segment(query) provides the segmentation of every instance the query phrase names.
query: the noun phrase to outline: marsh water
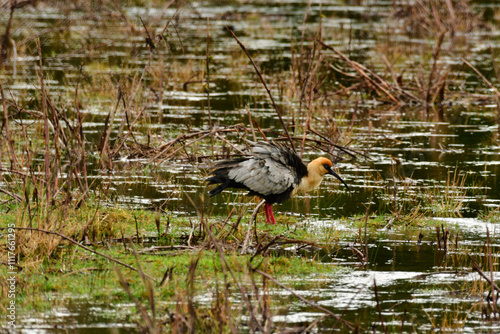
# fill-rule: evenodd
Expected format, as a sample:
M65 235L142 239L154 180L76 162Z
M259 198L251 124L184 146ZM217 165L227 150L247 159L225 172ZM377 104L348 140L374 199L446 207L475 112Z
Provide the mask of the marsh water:
M318 192L275 206L275 212L296 215L300 226L313 229L330 224L346 232L345 247L333 254L292 249L278 250L276 256L301 256L321 259L321 265L341 265L346 270L333 278L315 274L304 278L295 290L368 329L374 324L381 326L374 292L376 284L384 322L393 331L418 333L432 330L434 324L469 333L492 333L500 331L500 322L484 320L485 294L471 295L466 292L480 279L471 269L459 267L468 251L481 257L487 229L491 232L493 248L498 246L496 224L484 218L500 205L498 106L491 97L495 93L457 57L442 56L439 63L450 68L449 85L463 92L443 102L441 117L416 105L387 105L367 96L347 100L335 95L330 99L331 119L351 137L341 143L361 153L355 159L336 149L337 170L352 190L348 193L333 179L326 179ZM209 129L210 123L220 128L241 123L247 125L249 112L262 128L281 132L281 124L251 66L235 41L223 27L229 25L251 53L265 75L278 104L287 110L298 109L297 103L286 99L280 79L291 75L292 43L300 43L302 29L313 33L321 23L323 41L380 73L388 71L377 48L381 43L396 44L408 50L417 50L427 41L425 37L410 34L395 23L393 1L342 1L314 2L284 0L219 4L192 2L182 8L126 7L125 14L132 22L117 24L97 24L76 9L66 13L45 4L16 11L15 16L27 23L16 31L32 54L23 54L7 64L3 80L4 87L30 107L29 95L36 93L38 68L34 36L41 35L47 85L55 99L73 89L82 74L98 81L125 75L138 76L150 58L165 56L160 49L150 57L142 31L131 36L128 25L140 26L139 17L148 22L160 16L164 21L175 16L176 29L170 31L169 40L175 58L195 73L204 71L206 56L207 26L210 34L210 97L197 77L175 78L166 83L162 93L151 91L152 98L144 102L146 114L157 136L166 142L182 133ZM254 206L243 194L228 194L208 200L204 181L210 160L196 161L170 159L158 165L147 159L124 156L116 159L113 172L108 173L89 161L89 178L113 191L112 205L140 208L162 207L173 214L195 216L201 202L212 215L228 215L228 206ZM76 328L80 332L134 332L135 325L128 320L133 304L99 304L80 296L73 298L63 307L46 313L23 316L19 324L23 333L54 333ZM437 248L435 229L408 232L400 229L383 229L369 235L369 264L362 264L349 247L356 240L357 229L341 218L363 216L368 205L372 213L391 210L395 202L409 212L418 201L423 211L432 213L429 219L441 221L451 228L457 247L446 251ZM492 19L489 29L478 29L445 41L443 47L466 51L468 59L499 88L491 58L500 61L500 30ZM274 322L282 328L304 327L318 319L314 332L328 332L335 324L282 290L276 289L286 307L275 309ZM84 97L81 112L85 115L84 134L91 145L97 145L108 114L115 104L115 100ZM394 64L394 69L410 82L433 65L429 57ZM499 8L495 1L471 1L471 8L486 15L498 15ZM462 206L438 207L445 196L452 202L461 201ZM324 119L313 117L312 126L319 130L327 126ZM136 129L136 140L147 142L146 129ZM304 154L307 161L325 152L314 151ZM449 187L454 177L465 183ZM292 112L283 115L286 122L292 122ZM202 153L210 157L210 147ZM234 139L237 134L230 134L225 138ZM425 236L419 243L419 231ZM31 77L32 82L18 80Z

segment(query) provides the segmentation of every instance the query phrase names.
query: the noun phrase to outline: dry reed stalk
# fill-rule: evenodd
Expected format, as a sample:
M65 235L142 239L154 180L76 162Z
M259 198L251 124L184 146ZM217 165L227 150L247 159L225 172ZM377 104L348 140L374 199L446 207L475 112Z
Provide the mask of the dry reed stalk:
M369 262L368 250L367 233L367 229L369 214L369 206L367 206L366 211L364 229L364 238L365 258L365 262Z
M250 55L246 48L239 40L233 32L227 25L226 28L230 33L239 45L241 49L242 49L249 59L257 74L265 89L270 97L271 103L277 114L283 129L287 138L288 138L292 148L295 153L296 150L292 139L285 124L280 111L274 100L274 99L264 79L257 66Z
M314 94L316 81L310 80L309 79L315 77L324 58L324 57L321 53L314 68L308 76L308 81L309 81L311 85L315 85L310 88L308 106L308 110L306 120L304 127L302 141L300 156L302 158L304 151L306 138L307 136L307 132L310 128L310 122L312 114ZM321 49L317 51L321 52ZM304 87L308 84L306 83Z
M426 93L425 98L425 104L426 112L430 111L429 110L429 107L431 95L431 90L433 83L435 77L437 77L437 64L446 32L447 31L441 31L435 48L432 53L433 61L433 65L430 73L429 74Z
M149 305L152 314L151 318L146 310L142 309L141 312L146 323L150 333L157 333L156 328L155 322L156 316L156 309L154 295L154 287L151 280L148 280L149 276L144 273L141 266L138 255L134 247L133 243L129 240L136 262L137 266L137 271L139 274L142 282L145 288L148 299Z
M353 149L339 145L334 143L329 139L315 130L311 126L309 130L322 139L323 140L314 139L310 138L306 138L306 141L318 144L323 147L317 147L320 149L331 154L331 150L325 150L323 146L330 147L334 147L347 154L353 158L357 158L357 154L358 155L362 156L368 159L369 157L368 155ZM277 138L273 141L282 141L287 140L286 138ZM292 139L299 141L303 139L300 137L292 137Z
M491 243L491 242L489 230L487 227L487 254L486 254L488 261L489 265L490 277L490 281L494 283L493 270L493 261ZM495 318L498 312L496 296L494 287L491 284L491 288L490 292L492 300L493 307L493 311L495 315Z
M176 17L181 9L183 4L178 4L179 6L174 14L165 24L162 29L160 34L159 35L163 36L168 26L172 20L173 19ZM171 2L166 3L163 9L162 8L162 15L164 10L165 11L172 3L177 2L174 0L169 1ZM157 24L161 20L161 16L159 16L155 23L156 26Z
M442 237L443 243L443 249L446 253L447 249L448 242L449 236L449 231L447 227L445 231L444 224L441 224Z
M450 23L452 28L451 32L452 36L454 36L457 29L456 24L456 16L452 1L453 0L445 0L450 16Z
M160 287L164 285L164 284L168 285L171 280L173 276L173 270L175 266L176 265L171 265L173 266L168 267L162 279L159 283L158 286Z
M353 255L357 256L358 260L363 264L365 261L365 255L360 250L353 246L355 244L349 246L349 247L351 250L353 254ZM360 226L360 231L358 232L361 232L361 228Z
M11 165L11 169L17 168L20 167L16 156L10 131L9 120L8 109L6 104L6 100L4 95L4 91L2 81L0 78L0 90L2 101L5 121L4 123L6 135L7 140L10 153ZM1 165L1 160L0 163Z
M159 12L159 13L153 23L153 26L157 27L163 16L166 10L175 2L176 2L175 0L171 0L168 2L164 4L166 5L163 6ZM181 5L183 4L178 4Z
M46 100L46 94L44 82L44 77L40 39L38 37L37 43L37 47L39 58L41 92L42 98L42 109L44 128L45 151L44 158L44 167L46 186L46 195L47 205L49 205L52 197L51 194L51 186L50 182L51 178L50 167L50 156L49 145L50 139L49 134L49 130Z
M495 53L491 44L489 48L490 50L491 59L493 67L495 74L495 78L498 80L496 81L500 81L500 69L496 60L495 59Z
M207 18L206 44L206 85L207 101L208 115L209 125L209 129L212 130L213 128L211 115L210 96L210 51L209 47L210 45L210 41L209 18ZM213 141L212 143L212 152L213 150Z
M197 318L196 313L193 302L195 290L194 288L195 274L198 263L202 253L198 252L196 259L191 259L186 278L187 286L187 300L188 322L189 334L195 334L195 323Z
M126 117L127 121L127 127L128 131L122 139L120 143L115 148L110 156L111 157L113 157L117 155L122 147L124 146L129 136L132 136L133 139L136 144L139 144L135 138L134 134L133 134L132 130L135 125L144 112L146 108L149 104L149 100L147 104L146 102L143 107L140 110L133 122L131 125L128 121L128 117ZM127 111L125 109L125 116L127 115Z
M266 333L272 333L272 317L269 302L270 299L268 286L266 277L262 277L262 289L263 293L261 298L259 298L259 294L257 292L256 297L257 301L260 302L261 312L261 316L264 321L264 324ZM266 262L264 267L264 271L268 272L268 263ZM254 291L258 292L257 285L253 283L254 287ZM248 266L250 273L251 271L251 265L249 261ZM253 282L253 275L251 275L252 281Z
M79 86L80 82L79 80L75 89L75 107L77 115L77 138L78 144L80 148L80 156L81 160L80 165L80 170L83 174L84 184L84 188L82 188L83 193L81 201L86 198L89 192L89 188L87 174L86 154L85 143L85 137L83 131L83 120L82 115L80 110L79 93ZM80 65L79 78L81 78L83 66Z
M395 165L395 158L391 156L391 168L392 174L393 188L394 200L393 198L394 214L394 218L397 223L399 219L400 210L398 210L398 188L395 175L396 174Z
M107 116L105 120L103 132L102 132L98 149L100 150L101 160L101 167L104 168L107 161L110 155L109 140L115 117L120 102L123 98L122 92L121 90L121 86L118 87L117 98L115 108L110 111ZM109 163L106 164L110 166Z
M224 142L230 146L235 150L239 152L239 154L244 155L245 155L245 152L242 151L234 145L229 141L221 136L216 132L215 132L215 137L216 137L220 140ZM210 136L213 138L214 136Z
M386 65L387 69L388 69L395 86L399 89L401 89L397 77L394 72L392 65L389 62L386 56L382 54L382 56L381 54L382 59Z
M156 160L162 155L166 153L171 147L177 143L182 142L193 137L200 136L217 132L233 132L242 126L242 124L236 124L222 129L218 129L210 131L205 130L193 132L186 134L179 135L175 138L166 143L159 146L155 150L160 152L155 155L151 160Z
M14 11L19 5L17 2L11 1L10 2L10 10L9 17L2 40L0 47L0 63L2 63L9 58L10 40L11 42L10 33L12 23ZM2 6L3 8L3 3Z
M148 61L142 70L141 75L136 85L132 88L132 93L129 98L127 103L125 105L124 112L124 116L122 119L116 138L121 138L125 127L125 123L128 122L128 113L130 110L132 105L135 100L140 88L141 88L147 71L151 64L152 52L149 52ZM121 147L124 143L130 134L131 130L130 126L128 126L129 132L118 146ZM142 112L144 110L148 104L145 104L139 115L136 119L137 121ZM114 150L115 154L118 151ZM134 79L135 81L135 76Z
M268 141L267 137L264 132L265 131L267 130L263 129L262 129L257 121L257 120L254 119L253 121L255 126L256 126L264 141Z
M209 19L207 16L206 42L206 84L205 88L207 95L207 107L208 111L209 129L213 130L212 118L211 114L210 93L210 41L210 30ZM215 138L211 137L211 146L212 156L214 153L214 139Z
M297 114L299 121L298 123L301 123L300 119L302 116L302 110L304 97L306 93L307 88L309 84L310 76L310 74L315 56L317 42L316 44L316 40L313 45L313 49L312 49L310 57L309 56L307 71L306 71L304 79L302 79L302 76L299 76L299 86L303 86L302 87L299 99L299 108ZM301 47L301 51L300 60L301 64L299 64L299 70L303 71L302 70L302 66L303 58L302 49Z
M251 113L248 107L246 107L247 115L248 115L249 123L254 142L257 142L256 136L253 124L253 120L251 114Z
M265 245L262 243L266 240L261 239L255 247L255 251L249 261L251 262L254 258L260 254L265 255L267 251L270 247L274 245L278 246L289 245L301 245L301 247L309 246L314 247L320 249L328 250L328 247L317 244L318 243L303 240L293 239L284 238L281 234L275 237Z
M233 132L241 127L241 124L236 124L236 125L229 127L225 129L215 129L211 131L197 131L197 132L185 135L180 135L167 143L160 146L159 149L162 149L160 153L157 154L151 159L156 162L157 167L166 160L174 156L178 152L183 149L203 139L208 136L212 136L217 133L222 132ZM175 149L166 156L161 159L160 161L156 161L160 156L166 153L173 145L177 143L182 143L186 139L190 138L198 136L199 137L181 145L181 146Z
M421 99L420 99L409 92L399 87L399 84L395 86L394 86L390 84L384 79L371 70L366 67L360 63L354 62L357 66L367 73L375 78L380 84L386 88L386 89L395 91L399 94L398 98L402 101L404 96L407 100L409 100L417 103L421 103Z
M154 43L154 40L150 34L146 25L142 19L143 18L139 16L139 18L145 30L147 37L145 40L145 41L148 46L150 54L151 53L156 53L155 48L156 50L156 47Z
M300 75L302 73L302 69L303 59L302 59L304 52L303 54L304 46L303 48L305 38L305 34L307 18L309 13L312 2L312 0L309 0L307 6L306 10L304 14L304 18L302 22L301 41L300 48L299 57L299 72L298 70L299 78L299 82L302 82Z
M441 245L441 243L440 230L438 226L435 227L436 231L437 242L438 250L442 248Z

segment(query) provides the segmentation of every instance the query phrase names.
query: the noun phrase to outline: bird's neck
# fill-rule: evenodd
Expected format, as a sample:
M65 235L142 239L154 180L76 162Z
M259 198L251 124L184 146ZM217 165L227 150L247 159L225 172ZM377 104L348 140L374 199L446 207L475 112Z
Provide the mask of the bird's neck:
M323 178L323 176L308 166L308 171L307 175L302 178L298 186L294 189L293 194L294 195L298 193L304 193L309 192L313 190L319 186Z

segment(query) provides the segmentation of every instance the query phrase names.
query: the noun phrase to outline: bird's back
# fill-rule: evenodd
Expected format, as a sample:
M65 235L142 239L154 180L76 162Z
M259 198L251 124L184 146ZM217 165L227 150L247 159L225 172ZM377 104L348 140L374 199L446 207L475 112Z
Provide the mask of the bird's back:
M302 177L307 176L307 168L302 161L293 151L286 147L275 143L259 142L253 146L251 154L247 157L221 161L216 163L214 170L210 174L213 176L206 180L211 184L221 184L211 191L209 195L214 196L229 187L249 190L249 195L256 195L265 199L269 203L281 202L289 198L293 190L299 183Z

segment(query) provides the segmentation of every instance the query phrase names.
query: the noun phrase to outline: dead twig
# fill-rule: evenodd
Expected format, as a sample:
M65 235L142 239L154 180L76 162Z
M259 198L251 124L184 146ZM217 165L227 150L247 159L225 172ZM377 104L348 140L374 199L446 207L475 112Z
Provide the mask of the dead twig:
M104 258L127 268L136 272L140 273L139 270L125 263L113 258L109 256L98 252L88 247L87 247L63 234L53 231L46 230L37 228L23 227L13 227L14 229L19 230L24 230L29 231L40 232L48 234L56 235L69 242L88 251ZM146 277L154 281L157 280L156 279L144 273L141 273ZM4 230L7 228L0 228L0 230Z
M363 69L359 64L351 60L341 52L326 44L323 41L319 40L317 41L324 47L336 53L340 58L346 62L363 77L367 80L368 84L374 88L380 95L380 91L381 92L390 98L394 103L399 104L401 101L396 98L385 88L370 77Z
M158 163L160 163L171 157L176 153L186 147L206 137L207 136L211 136L217 133L233 132L238 129L243 125L237 124L232 126L225 128L209 130L193 132L188 134L184 134L180 135L166 143L156 148L155 151L159 151L151 160L157 160L161 156L165 154L176 144L181 143L186 140L195 137L199 137L189 142L184 144L180 147L176 149L165 157Z
M265 200L262 200L255 208L250 219L248 223L248 227L246 236L242 247L241 254L245 254L246 253L247 245L248 245L251 233L252 222L254 222L256 218L256 216L260 208L265 204Z
M294 144L285 124L280 111L274 100L274 99L264 79L257 66L248 52L246 48L239 40L233 32L227 25L226 28L237 42L249 59L262 83L270 98L272 104L277 114L284 131L285 131L286 137L288 137L289 141L294 152L296 151Z
M470 254L467 254L472 263L472 269L475 271L482 277L498 292L500 292L500 288L492 281L484 273L479 266L475 261Z
M21 203L23 201L21 196L20 196L2 188L0 188L0 192L1 192L8 195L9 196L13 198L18 202Z
M495 93L499 98L500 96L500 92L484 75L473 65L468 61L463 58L460 58L460 61L461 60L467 65L484 81Z

